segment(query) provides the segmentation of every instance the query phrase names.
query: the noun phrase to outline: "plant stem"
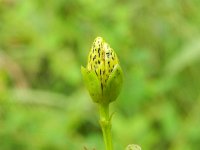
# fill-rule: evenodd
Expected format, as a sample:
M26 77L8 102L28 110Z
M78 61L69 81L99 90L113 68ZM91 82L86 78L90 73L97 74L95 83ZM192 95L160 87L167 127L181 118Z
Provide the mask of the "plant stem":
M111 133L111 122L109 114L109 104L101 104L99 105L100 117L100 124L102 129L104 141L106 149L107 150L113 150L112 140Z

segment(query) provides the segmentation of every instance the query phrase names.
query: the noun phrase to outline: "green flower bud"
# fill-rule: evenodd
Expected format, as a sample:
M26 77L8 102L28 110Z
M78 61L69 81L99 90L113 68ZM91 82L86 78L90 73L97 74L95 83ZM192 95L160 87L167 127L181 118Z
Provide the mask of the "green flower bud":
M121 67L120 67L118 58L114 51L101 37L97 37L95 40L89 53L88 60L87 68L81 67L81 70L85 84L94 102L103 104L104 103L109 103L115 100L119 94L120 93L123 81L123 75Z
M127 150L142 150L140 146L135 144L131 144L127 146L126 149Z

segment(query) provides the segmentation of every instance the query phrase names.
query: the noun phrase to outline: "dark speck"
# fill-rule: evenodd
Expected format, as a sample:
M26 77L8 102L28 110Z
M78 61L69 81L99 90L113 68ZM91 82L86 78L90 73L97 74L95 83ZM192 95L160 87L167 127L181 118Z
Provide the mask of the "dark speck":
M96 58L96 54L93 58L93 62Z
M109 57L110 53L108 52L106 53L107 57Z

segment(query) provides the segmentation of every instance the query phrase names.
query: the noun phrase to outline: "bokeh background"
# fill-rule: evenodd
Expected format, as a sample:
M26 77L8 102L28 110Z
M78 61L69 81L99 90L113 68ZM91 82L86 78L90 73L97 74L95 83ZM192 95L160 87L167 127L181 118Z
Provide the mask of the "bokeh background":
M200 150L200 12L200 1L196 0L103 0L99 1L87 0L0 0L0 150L82 150L84 146L90 149L103 150L104 146L98 119L99 119L97 107L91 100L83 83L80 71L80 65L86 66L88 52L95 37L102 36L117 53L124 72L124 83L122 91L116 102L112 104L111 109L114 113L112 129L115 150L123 150L128 144L133 143L139 144L145 150Z

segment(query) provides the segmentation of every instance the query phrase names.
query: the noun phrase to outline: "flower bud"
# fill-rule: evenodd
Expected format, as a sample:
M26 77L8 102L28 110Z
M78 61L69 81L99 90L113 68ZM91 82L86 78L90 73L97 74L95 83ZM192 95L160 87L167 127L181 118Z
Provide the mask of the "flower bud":
M140 146L135 144L131 144L127 146L126 149L127 150L142 150Z
M99 103L109 103L115 100L119 94L122 86L123 80L123 75L117 56L114 51L101 37L97 37L94 42L88 56L88 63L86 68L82 67L81 68L82 73L85 84L94 102Z

